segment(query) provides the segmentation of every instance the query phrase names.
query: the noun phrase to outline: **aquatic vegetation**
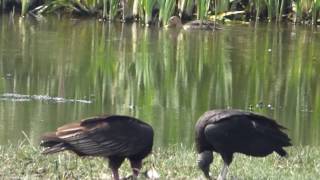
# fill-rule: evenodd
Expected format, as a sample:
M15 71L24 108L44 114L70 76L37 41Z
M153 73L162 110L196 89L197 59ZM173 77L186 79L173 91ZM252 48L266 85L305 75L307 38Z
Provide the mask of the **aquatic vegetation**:
M230 13L240 11L245 11L241 15L240 19L249 21L256 20L281 21L285 19L295 22L304 22L316 24L319 16L320 3L319 0L249 0L224 0L220 1L216 0L136 0L105 0L101 1L95 0L73 1L67 0L57 0L47 1L37 0L33 1L27 0L8 0L0 2L1 10L12 11L16 8L22 16L30 12L32 15L56 12L61 13L69 13L81 15L88 15L102 17L109 20L120 19L135 19L147 24L159 22L165 25L171 15L179 15L182 19L186 18L207 19L218 16L222 17L222 20L231 19L239 19L240 14L236 16L230 15L223 15Z
M21 10L21 14L26 14L26 13L28 9L29 4L29 0L21 0L22 5Z
M177 8L178 6L179 16L181 17L185 16L189 17L192 16L193 10L193 8L195 4L194 0L180 0L179 2L178 0Z
M315 25L316 24L319 16L320 8L320 0L315 0L313 1L312 14L312 21Z
M197 0L197 19L201 19L202 21L206 16L207 18L210 2L210 0Z
M141 4L142 8L144 11L144 13L142 17L144 17L144 20L145 24L148 24L152 22L152 17L153 19L152 15L154 7L157 1L155 0L141 0Z
M111 20L115 18L117 13L117 6L118 8L117 4L118 4L117 0L103 0L103 6L104 4L103 13L103 18L107 18L107 16L109 20Z
M170 17L173 15L175 7L175 1L173 0L161 0L159 16L160 23L161 22L165 25L166 25Z

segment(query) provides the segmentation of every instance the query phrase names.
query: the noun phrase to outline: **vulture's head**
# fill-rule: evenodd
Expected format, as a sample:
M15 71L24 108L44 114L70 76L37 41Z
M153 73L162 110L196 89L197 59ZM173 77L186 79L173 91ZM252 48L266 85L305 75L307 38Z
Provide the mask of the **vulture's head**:
M211 179L210 175L209 174L210 169L210 165L213 161L213 156L211 151L204 151L198 154L198 158L197 160L198 166L202 171L204 174L206 178Z

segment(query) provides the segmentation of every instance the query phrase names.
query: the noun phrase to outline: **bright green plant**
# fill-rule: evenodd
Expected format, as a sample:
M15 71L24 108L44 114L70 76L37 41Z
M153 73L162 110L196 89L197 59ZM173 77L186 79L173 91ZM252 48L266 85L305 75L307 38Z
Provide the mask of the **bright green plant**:
M313 1L312 14L312 21L315 25L317 23L318 15L319 15L320 5L320 0L315 0Z
M163 24L167 24L168 19L173 15L175 7L176 3L175 5L175 0L160 0L160 12L159 16L160 22L161 20Z
M144 20L145 24L147 24L151 23L153 17L152 16L152 12L155 5L157 1L155 0L141 0L141 4L142 8L144 11Z
M208 14L210 4L210 0L197 0L197 19L201 19L202 20L206 18Z
M29 9L30 3L35 2L30 0L17 0L21 5L21 9L14 9L21 11L21 15L23 16L31 10L33 14L51 13L55 12L64 13L72 13L93 15L94 14L113 20L120 17L122 14L122 18L131 17L138 17L147 25L157 18L165 25L172 14L179 14L180 17L191 17L195 14L198 19L206 19L213 14L227 13L230 9L231 3L239 3L242 7L236 10L243 10L247 13L251 13L251 16L255 16L255 20L259 22L259 18L267 19L270 21L281 21L285 14L289 17L294 16L294 20L298 22L305 21L312 22L316 24L319 16L320 4L319 0L249 0L249 3L245 0L45 0L44 3L32 9ZM14 0L0 0L0 8L4 9L7 3ZM159 14L153 14L155 9L159 9Z
M29 5L29 0L21 0L22 7L21 8L21 15L24 16L27 12Z
M108 0L108 4L109 6L108 10L109 20L113 20L116 16L117 14L118 4L118 0ZM107 14L104 14L104 18L105 16Z

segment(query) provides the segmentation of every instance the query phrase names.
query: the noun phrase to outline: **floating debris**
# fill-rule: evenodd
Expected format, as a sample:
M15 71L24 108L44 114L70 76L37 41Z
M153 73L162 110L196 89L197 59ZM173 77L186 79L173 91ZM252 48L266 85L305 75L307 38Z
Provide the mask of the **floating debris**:
M260 108L261 109L265 107L265 106L263 102L260 102L256 104L256 108Z
M59 103L73 102L82 103L87 103L89 104L93 102L89 100L67 99L62 97L53 97L45 95L27 95L12 93L5 93L0 95L0 100L3 101L30 101L34 100L41 101L49 101Z
M253 104L249 104L248 108L251 112L252 111L255 109L265 109L274 110L274 108L272 104L265 104L265 103L261 101L259 102L256 104L255 103L255 107Z
M274 109L272 105L270 104L268 104L267 107L271 110L273 110Z

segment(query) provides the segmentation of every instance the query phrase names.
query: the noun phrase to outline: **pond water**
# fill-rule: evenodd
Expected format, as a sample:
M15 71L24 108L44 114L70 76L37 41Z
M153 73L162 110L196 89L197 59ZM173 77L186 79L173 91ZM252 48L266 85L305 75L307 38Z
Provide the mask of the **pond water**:
M272 117L289 129L288 133L295 145L320 145L320 32L309 27L286 25L262 24L238 25L223 25L224 30L213 32L166 30L155 27L145 27L136 24L104 23L93 20L47 18L40 21L29 19L22 20L1 15L0 20L0 144L17 143L27 136L32 143L38 143L39 137L43 132L50 131L65 123L100 114L124 114L137 117L153 125L156 133L155 142L156 146L166 146L170 144L181 143L191 147L193 143L194 125L200 115L209 109L236 108L251 110Z

